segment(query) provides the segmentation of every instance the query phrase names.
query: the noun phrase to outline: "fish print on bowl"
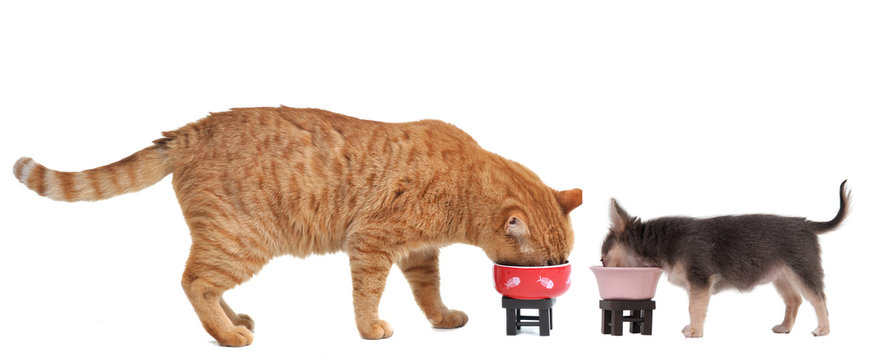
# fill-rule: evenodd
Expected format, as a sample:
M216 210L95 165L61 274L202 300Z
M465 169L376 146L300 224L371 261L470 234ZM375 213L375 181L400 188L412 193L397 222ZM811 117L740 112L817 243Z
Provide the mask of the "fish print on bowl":
M548 278L539 276L539 279L536 281L539 283L544 287L547 289L552 289L554 286L554 282Z
M566 292L571 285L570 274L570 263L551 266L516 266L495 264L493 268L494 284L497 291L502 295L510 298L531 300L538 299L555 298Z

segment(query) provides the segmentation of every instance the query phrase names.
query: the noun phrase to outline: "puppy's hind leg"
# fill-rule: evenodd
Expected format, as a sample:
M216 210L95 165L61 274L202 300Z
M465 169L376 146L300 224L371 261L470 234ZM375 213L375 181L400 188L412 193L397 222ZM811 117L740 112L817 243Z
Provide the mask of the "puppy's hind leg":
M824 336L830 334L830 327L828 315L828 311L826 305L826 300L825 295L822 293L817 295L811 295L808 299L815 309L817 315L818 321L818 327L811 333L815 336Z
M828 313L826 302L826 296L824 295L820 272L817 276L813 276L802 278L797 277L791 282L799 291L814 307L818 321L818 327L811 333L815 336L824 336L829 334L830 328Z
M781 324L774 326L772 329L774 333L785 334L789 333L793 327L795 318L799 307L802 301L800 295L786 276L782 276L773 281L773 283L778 293L782 296L786 306L784 319Z

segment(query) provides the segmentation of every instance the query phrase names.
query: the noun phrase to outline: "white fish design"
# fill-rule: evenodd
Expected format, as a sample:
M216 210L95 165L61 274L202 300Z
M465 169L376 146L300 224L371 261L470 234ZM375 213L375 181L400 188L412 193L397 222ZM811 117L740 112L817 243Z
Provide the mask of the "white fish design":
M548 278L539 276L539 279L537 280L541 285L547 289L552 289L554 286L554 282Z
M512 277L512 278L508 280L505 284L505 285L507 288L511 288L515 287L519 285L521 281L520 278L516 277Z

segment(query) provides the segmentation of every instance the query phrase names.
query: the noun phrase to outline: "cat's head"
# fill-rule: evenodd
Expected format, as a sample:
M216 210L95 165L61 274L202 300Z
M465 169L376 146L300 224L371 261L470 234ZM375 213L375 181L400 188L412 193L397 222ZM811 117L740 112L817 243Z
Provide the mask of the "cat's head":
M619 205L615 199L611 199L610 215L611 227L602 245L602 254L601 261L603 266L608 267L640 267L655 266L654 261L638 254L638 244L642 243L642 223L639 218L631 216Z
M482 240L479 245L494 262L505 265L536 266L564 264L573 247L574 239L569 213L582 203L582 191L578 189L560 191L549 190L524 203L510 202L505 204L489 218L491 231Z

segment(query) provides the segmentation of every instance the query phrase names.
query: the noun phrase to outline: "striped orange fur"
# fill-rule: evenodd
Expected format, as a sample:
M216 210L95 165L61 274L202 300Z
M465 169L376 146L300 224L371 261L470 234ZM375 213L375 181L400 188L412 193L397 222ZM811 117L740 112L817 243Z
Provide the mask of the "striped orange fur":
M142 150L120 161L104 166L80 172L64 172L48 169L29 158L22 158L17 161L14 167L14 175L25 185L39 194L55 200L70 201L90 201L101 200L125 193L137 191L154 184L172 172L170 161L163 153L164 149L156 145Z
M82 172L62 172L48 169L29 158L22 158L12 167L15 177L40 195L63 201L99 200L142 189L173 173L172 183L193 240L181 284L207 332L223 345L242 346L252 343L253 320L245 314L236 314L221 297L225 291L251 278L273 257L287 254L300 257L342 251L349 254L357 328L364 338L375 339L389 337L394 330L378 316L378 305L390 267L396 263L408 280L418 304L434 327L453 328L465 325L468 316L443 304L439 290L439 248L456 242L479 246L493 261L506 264L535 265L565 263L573 245L573 234L568 213L583 202L581 190L554 191L524 166L482 149L470 136L450 124L434 120L394 124L362 120L321 110L282 107L236 109L215 114L165 134L151 146L115 163Z

